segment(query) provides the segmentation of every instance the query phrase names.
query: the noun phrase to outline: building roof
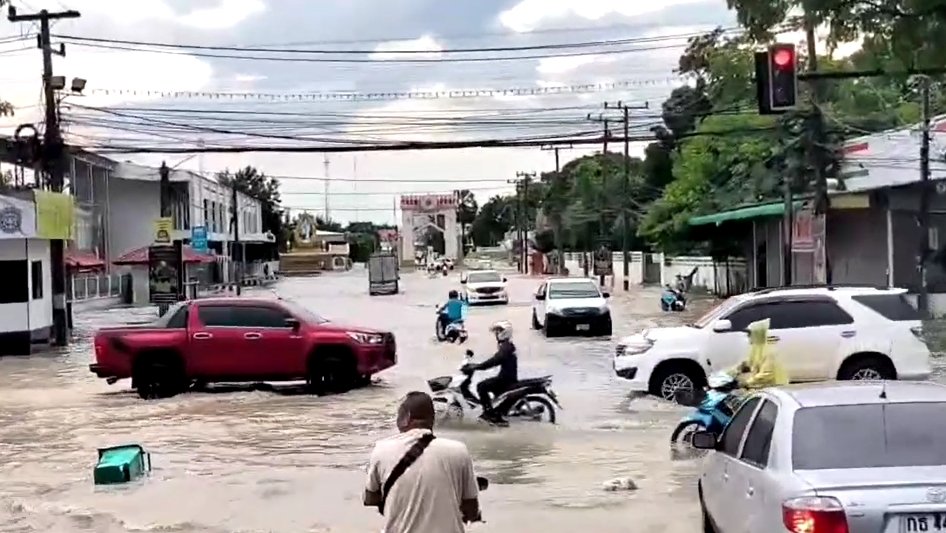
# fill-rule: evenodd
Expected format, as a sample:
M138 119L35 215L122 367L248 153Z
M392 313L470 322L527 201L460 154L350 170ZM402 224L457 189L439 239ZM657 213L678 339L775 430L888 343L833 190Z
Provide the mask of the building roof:
M149 246L138 248L124 254L114 261L113 264L118 265L148 265L148 254ZM185 245L183 249L184 263L190 264L195 263L210 263L214 261L214 256L197 252L189 246Z
M718 225L728 221L743 220L764 217L770 217L783 216L785 212L785 207L784 202L779 201L777 202L772 202L749 205L726 211L694 217L688 221L689 225L693 226L713 224ZM797 200L793 205L796 209L801 206L803 202Z
M105 262L92 252L73 250L66 250L64 259L67 267L71 267L77 269L88 269L105 268Z

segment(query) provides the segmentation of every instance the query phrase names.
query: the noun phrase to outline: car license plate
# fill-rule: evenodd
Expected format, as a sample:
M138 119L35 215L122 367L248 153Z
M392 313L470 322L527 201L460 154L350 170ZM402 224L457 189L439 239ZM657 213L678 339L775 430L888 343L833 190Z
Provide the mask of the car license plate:
M576 326L576 331L586 331L590 330L590 325L588 324L579 324L577 325Z
M900 526L899 530L901 533L946 531L946 513L932 513L928 514L922 514L900 515Z

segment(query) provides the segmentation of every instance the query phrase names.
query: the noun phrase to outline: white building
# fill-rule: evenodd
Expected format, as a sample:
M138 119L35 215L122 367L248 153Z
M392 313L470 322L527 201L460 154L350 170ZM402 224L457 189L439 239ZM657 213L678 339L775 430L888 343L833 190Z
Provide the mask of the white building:
M154 241L156 220L160 217L160 175L158 169L129 162L117 162L84 152L72 156L70 184L77 203L75 249L93 252L108 263L132 251L149 245ZM171 189L169 198L174 226L172 237L189 243L195 226L205 226L211 251L220 255L229 255L229 245L234 239L233 229L230 223L232 192L214 179L187 170L175 169L170 172ZM259 201L244 194L237 193L240 241L249 244L274 242L274 238L263 232L262 209Z
M0 196L0 277L3 281L0 285L0 355L29 355L34 345L48 345L51 338L53 319L52 287L50 261L50 241L46 236L68 237L69 227L52 230L38 222L36 200L32 191L22 191L13 196Z

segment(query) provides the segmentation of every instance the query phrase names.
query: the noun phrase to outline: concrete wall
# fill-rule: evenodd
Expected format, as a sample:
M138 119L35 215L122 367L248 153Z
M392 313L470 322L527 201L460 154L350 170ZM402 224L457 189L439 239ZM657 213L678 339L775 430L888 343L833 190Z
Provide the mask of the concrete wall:
M27 283L29 300L21 303L0 304L0 333L35 331L50 327L52 323L52 296L49 241L36 239L0 239L0 260L8 261L12 260L25 261L23 278L15 280L2 280L6 283ZM42 265L42 297L33 300L34 281L31 274L33 261L40 261Z
M112 178L109 184L109 204L110 212L108 225L109 230L109 259L113 260L130 251L150 244L154 241L155 220L160 216L160 193L159 182L120 179Z
M660 267L659 277L663 280L662 283L673 283L676 275L687 276L695 267L697 270L693 277L693 288L719 294L730 294L747 290L748 286L746 262L739 259L732 259L727 267L724 263L714 265L712 258L687 256L675 257L666 257L662 254L651 254L656 256L657 263ZM630 257L628 282L632 286L644 284L644 266L645 254L641 252L631 252ZM618 287L623 285L623 253L615 252L613 258L614 276L606 279L606 285ZM583 276L583 271L579 258L580 254L565 253L565 265L571 276Z

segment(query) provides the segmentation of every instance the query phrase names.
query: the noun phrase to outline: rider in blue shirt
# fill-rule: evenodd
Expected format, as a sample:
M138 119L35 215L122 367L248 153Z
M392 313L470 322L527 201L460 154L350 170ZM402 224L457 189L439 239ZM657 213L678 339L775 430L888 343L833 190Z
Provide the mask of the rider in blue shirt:
M447 325L460 321L463 317L463 303L459 298L457 291L451 290L448 295L449 299L441 308L438 318L438 325L441 331L445 329Z

